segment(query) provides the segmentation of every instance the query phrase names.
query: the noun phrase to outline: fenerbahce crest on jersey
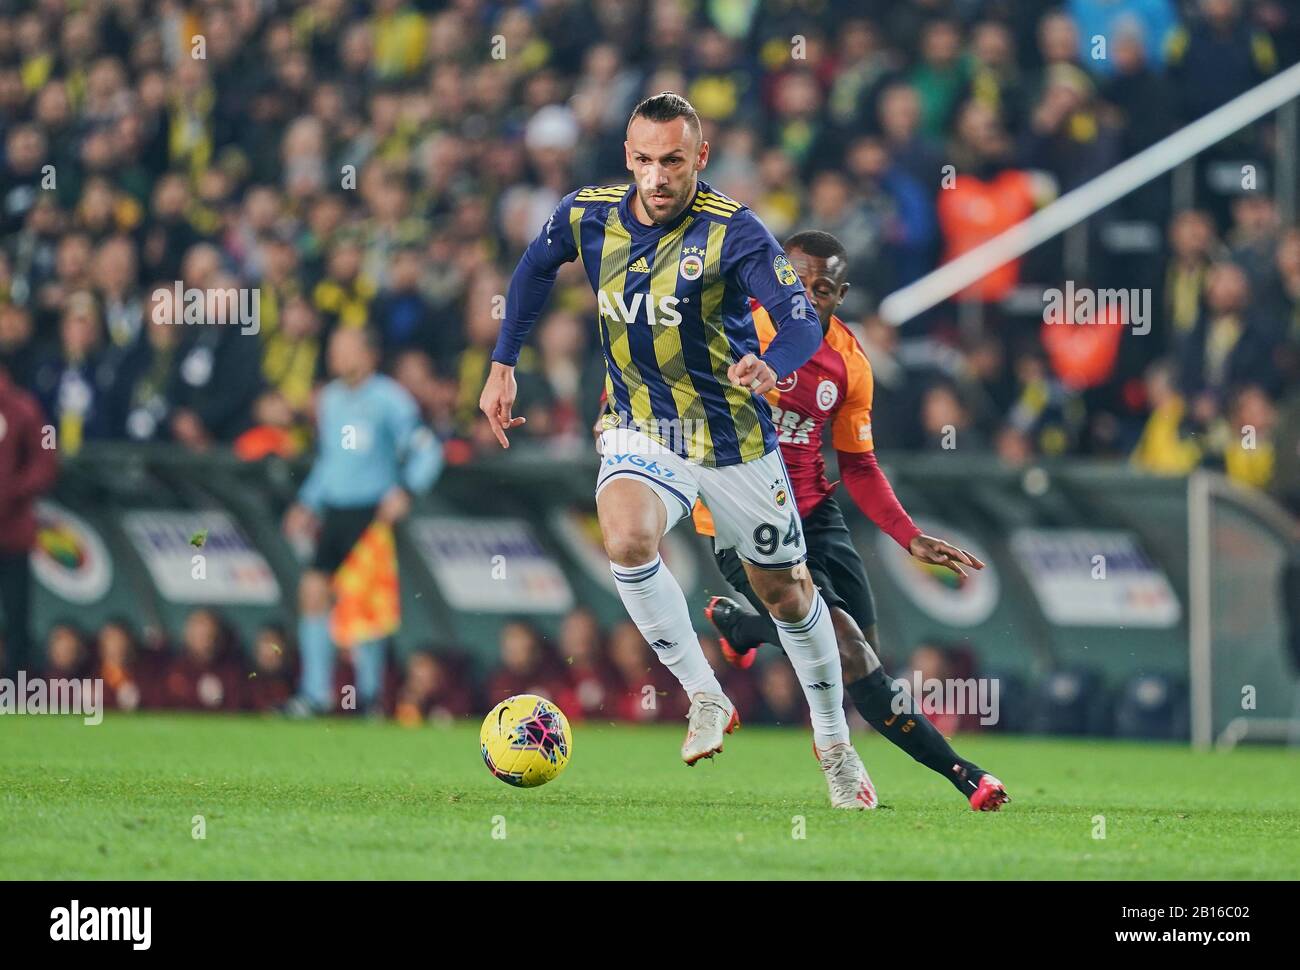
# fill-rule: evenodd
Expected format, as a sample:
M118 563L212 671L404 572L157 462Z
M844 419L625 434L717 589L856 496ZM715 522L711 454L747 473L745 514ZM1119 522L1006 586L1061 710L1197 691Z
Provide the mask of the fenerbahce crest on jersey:
M584 188L564 198L541 235L547 264L579 260L597 297L599 338L606 362L607 427L634 427L692 462L716 467L757 459L777 447L768 403L729 383L726 369L747 353L761 353L748 300L753 295L765 306L787 310L805 299L800 281L773 237L747 208L699 183L695 197L675 220L662 226L643 226L631 212L634 185Z

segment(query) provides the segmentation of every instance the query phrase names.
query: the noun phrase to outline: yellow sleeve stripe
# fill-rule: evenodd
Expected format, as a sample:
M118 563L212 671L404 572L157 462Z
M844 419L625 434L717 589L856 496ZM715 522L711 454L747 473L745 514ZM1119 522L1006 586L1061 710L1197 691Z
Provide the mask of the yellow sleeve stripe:
M673 325L655 328L660 332L654 337L653 346L661 380L670 387L680 426L679 435L691 458L709 464L715 460L715 449L703 402L695 388L684 363L681 328ZM675 293L685 236L696 219L689 215L677 228L663 237L657 245L650 282L650 298L653 305L658 305L660 300Z
M705 212L727 218L735 214L735 210L728 210L716 207L710 203L703 203L698 201L692 206L692 211L699 212Z
M621 186L598 187L584 188L577 193L574 201L620 201L627 190L627 185Z
M725 196L716 193L708 192L702 192L697 194L697 201L703 201L717 205L722 208L739 209L741 204Z
M582 207L575 206L570 207L570 225L574 238L575 247L577 250L579 263L583 263L583 256L581 232L581 221L586 210Z

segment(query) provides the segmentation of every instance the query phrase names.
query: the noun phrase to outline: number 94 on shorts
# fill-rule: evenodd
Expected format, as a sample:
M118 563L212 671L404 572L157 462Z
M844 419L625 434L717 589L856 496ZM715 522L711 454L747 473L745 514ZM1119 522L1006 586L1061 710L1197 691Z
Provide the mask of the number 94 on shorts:
M789 568L805 560L806 552L799 514L783 461L777 449L749 462L716 467L694 464L640 432L626 427L606 430L601 437L602 460L595 494L618 478L630 478L649 486L665 504L668 529L683 518L688 518L697 498L703 501L713 519L718 549L735 548L739 556L752 564L771 569Z

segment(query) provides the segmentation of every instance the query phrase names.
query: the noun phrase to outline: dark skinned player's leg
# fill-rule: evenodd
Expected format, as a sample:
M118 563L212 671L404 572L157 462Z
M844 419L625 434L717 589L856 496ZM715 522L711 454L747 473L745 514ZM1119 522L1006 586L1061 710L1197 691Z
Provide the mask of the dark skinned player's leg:
M874 602L862 563L836 503L829 498L803 520L810 572L830 610L839 648L846 692L861 715L875 730L914 759L949 780L963 796L969 798L986 772L975 764L959 757L936 727L915 708L915 701L905 687L887 675L872 644L879 644ZM749 586L742 564L730 549L716 555L719 567L727 581L752 604L758 615L733 610L724 626L733 650L752 649L765 642L779 644L777 632L762 604Z
M754 611L753 613L738 608L730 617L730 622L726 623L725 635L733 650L742 654L764 643L780 646L779 633L767 609L750 585L741 560L732 548L715 552L715 560L721 573L730 585L746 599Z
M872 645L877 635L874 623L865 633L842 607L832 606L831 613L839 647L846 692L863 718L878 732L917 761L948 779L964 797L970 798L985 772L976 765L959 757L943 736L923 714L916 710L914 699L906 689L887 675Z
M827 498L804 522L811 571L831 611L840 651L846 691L861 715L875 730L920 763L944 776L967 798L977 789L983 770L958 756L938 729L918 710L910 693L886 673L872 644L879 644L874 601L862 562L835 499Z

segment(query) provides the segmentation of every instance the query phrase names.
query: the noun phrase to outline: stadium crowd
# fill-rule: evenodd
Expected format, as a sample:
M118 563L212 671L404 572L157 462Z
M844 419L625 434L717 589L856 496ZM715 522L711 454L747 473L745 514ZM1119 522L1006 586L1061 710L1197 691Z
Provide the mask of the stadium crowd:
M413 651L387 668L380 694L368 708L345 689L357 679L345 652L335 670L337 713L392 717L407 727L468 716L489 708L502 697L533 692L555 701L573 721L676 722L687 715L687 700L631 621L623 621L606 632L592 612L580 606L566 616L556 637L548 638L522 619L510 622L501 629L496 666L480 674L468 657L454 650L431 647ZM68 618L53 625L46 638L43 665L30 674L48 679L102 678L108 710L150 710L279 712L284 709L298 688L298 657L291 635L275 624L258 629L249 652L242 649L232 628L213 609L201 608L189 613L175 645L155 631L143 636L125 616L112 619L90 633ZM763 663L748 674L726 665L716 639L705 635L700 642L729 695L744 712L747 723L806 724L807 704L790 665L777 662ZM919 644L905 665L926 678L971 674L962 668L970 652L942 644ZM931 703L925 712L948 733L977 727L975 715L951 715Z
M314 394L325 378L323 345L335 328L370 327L380 336L386 369L414 395L453 464L498 451L477 406L513 263L563 195L581 184L625 182L621 145L628 112L642 96L671 88L687 95L703 117L713 153L704 176L719 190L751 206L778 237L808 227L835 233L850 253L852 289L841 313L855 327L875 371L874 439L882 450L945 448L987 451L1014 465L1061 454L1109 457L1175 476L1209 463L1300 507L1300 227L1285 222L1269 184L1279 128L1265 118L1197 160L1195 209L1178 209L1166 176L1088 222L1086 262L1072 265L1058 240L985 277L956 300L896 329L877 316L880 299L1300 58L1300 9L1279 0L880 0L726 3L719 0L377 0L44 1L0 8L0 365L39 399L66 455L90 440L169 441L193 450L230 446L247 459L311 449ZM592 293L570 265L518 367L522 444L569 455L587 447L602 378ZM1069 271L1080 286L1145 286L1154 293L1151 327L1052 327L1010 308L1021 284L1062 286ZM152 678L174 704L194 703L201 666L218 662L221 619L202 610L190 618L176 667ZM257 706L287 674L272 631L251 652L256 669L221 674L222 704ZM256 291L256 327L206 325L185 315L187 289ZM460 706L455 666L420 654L397 689ZM93 639L59 632L85 661L119 665L132 637L111 627ZM1154 241L1134 256L1105 249L1108 225L1152 226ZM1260 181L1226 189L1212 178L1215 160L1257 160ZM609 678L639 662L617 630L609 636Z

